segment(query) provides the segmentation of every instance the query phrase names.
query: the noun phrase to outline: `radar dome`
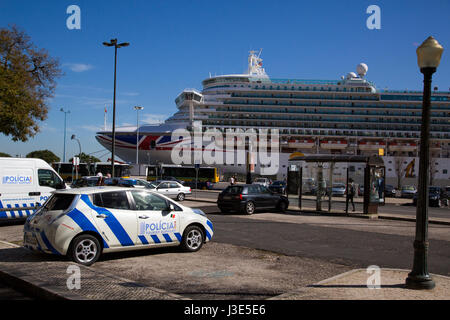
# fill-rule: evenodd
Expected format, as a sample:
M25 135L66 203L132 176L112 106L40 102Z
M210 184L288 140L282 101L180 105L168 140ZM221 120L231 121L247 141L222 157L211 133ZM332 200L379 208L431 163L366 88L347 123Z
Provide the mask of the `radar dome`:
M358 76L353 72L349 72L346 77L346 79L350 79L355 78Z
M368 66L366 64L362 63L361 63L357 65L357 72L360 77L361 77L365 76L368 70Z

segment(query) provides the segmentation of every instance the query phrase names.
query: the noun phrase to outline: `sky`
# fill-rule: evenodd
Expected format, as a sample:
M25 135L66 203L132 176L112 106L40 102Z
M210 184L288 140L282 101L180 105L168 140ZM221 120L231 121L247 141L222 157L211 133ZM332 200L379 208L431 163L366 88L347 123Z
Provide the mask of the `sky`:
M107 125L112 126L114 48L103 47L102 42L115 38L120 42L129 42L131 46L118 49L116 111L116 126L136 125L137 117L133 107L137 105L145 107L140 113L140 123L160 123L177 111L174 99L186 88L201 89L201 81L213 75L245 73L249 51L262 49L263 66L270 78L311 79L336 80L349 72L355 72L357 64L363 62L368 65L367 79L381 89L404 90L421 90L423 77L417 65L416 48L430 35L436 38L444 48L441 64L433 77L433 85L444 91L450 90L450 0L369 1L361 0L284 1L212 0L143 0L139 1L63 0L0 0L0 29L14 24L26 32L37 47L46 49L52 57L58 58L64 75L58 79L54 97L47 101L49 108L48 118L40 124L41 131L26 142L14 142L11 138L0 133L0 151L15 156L24 156L31 151L49 149L62 159L64 147L64 114L60 109L68 110L66 129L66 161L79 152L78 143L70 138L73 133L79 139L82 151L106 160L110 154L95 139L95 132L103 128L105 106L107 110ZM70 4L80 7L80 29L69 29L66 23L71 14L66 12ZM380 29L368 29L367 21L374 13L366 11L371 4L380 7Z

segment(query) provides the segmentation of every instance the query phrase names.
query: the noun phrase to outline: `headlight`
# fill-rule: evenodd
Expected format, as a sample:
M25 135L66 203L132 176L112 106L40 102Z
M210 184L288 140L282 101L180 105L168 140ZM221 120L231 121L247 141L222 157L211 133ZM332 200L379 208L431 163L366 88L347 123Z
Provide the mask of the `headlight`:
M191 210L195 213L206 217L206 214L200 209L193 209Z

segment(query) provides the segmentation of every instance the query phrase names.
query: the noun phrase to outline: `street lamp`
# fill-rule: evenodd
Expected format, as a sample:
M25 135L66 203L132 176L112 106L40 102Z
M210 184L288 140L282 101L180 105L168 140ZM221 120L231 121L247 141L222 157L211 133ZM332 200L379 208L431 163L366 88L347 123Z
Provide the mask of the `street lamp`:
M129 46L129 43L122 43L118 44L116 39L110 39L112 40L108 43L109 42L103 42L103 46L104 45L109 47L114 46L115 50L114 71L114 83L113 104L113 116L112 137L112 147L111 168L111 173L112 177L115 177L114 167L115 147L115 112L116 108L115 104L116 98L116 76L117 54L117 49L123 47Z
M144 107L140 106L135 106L134 109L135 110L137 111L137 123L136 140L136 163L139 169L139 175L140 177L140 173L139 156L139 119L139 111L144 109Z
M64 112L64 141L63 158L63 162L65 162L66 148L66 117L69 112L70 114L70 110L66 111L65 112L63 108L61 108L60 111L63 112Z
M422 112L422 119L420 143L419 170L418 193L416 215L416 232L414 244L414 256L413 267L406 280L406 287L412 289L431 289L435 287L435 284L428 272L427 262L428 246L428 208L429 200L428 195L429 191L428 170L430 156L429 151L430 118L431 108L430 102L431 98L431 89L432 75L436 70L439 65L443 48L434 38L430 36L419 46L416 52L421 73L424 73L424 81Z
M76 140L78 142L79 148L79 158L81 155L81 144L78 138L77 139L74 133L71 137L71 140Z

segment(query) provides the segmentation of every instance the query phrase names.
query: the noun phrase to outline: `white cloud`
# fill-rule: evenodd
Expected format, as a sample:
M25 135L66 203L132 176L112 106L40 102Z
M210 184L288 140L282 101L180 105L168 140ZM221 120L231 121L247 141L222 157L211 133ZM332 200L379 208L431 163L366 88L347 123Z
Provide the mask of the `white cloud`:
M67 66L71 71L76 72L84 72L89 70L93 68L93 66L89 64L77 63L67 63L62 66Z

